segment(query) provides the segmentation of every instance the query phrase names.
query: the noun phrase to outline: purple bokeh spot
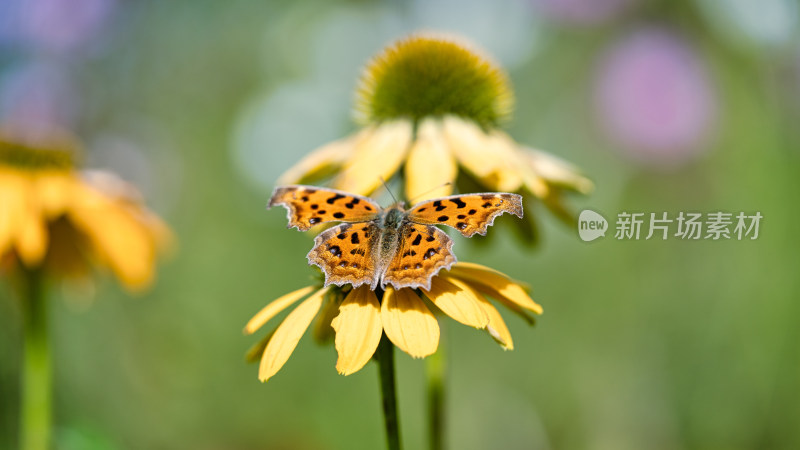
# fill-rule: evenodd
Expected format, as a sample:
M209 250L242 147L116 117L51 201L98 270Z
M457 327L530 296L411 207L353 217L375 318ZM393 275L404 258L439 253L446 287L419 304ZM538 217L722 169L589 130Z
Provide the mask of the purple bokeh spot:
M114 4L114 0L9 0L14 3L20 2L15 9L19 17L19 31L23 37L35 46L57 51L67 51L85 42L93 37L109 16Z
M622 39L602 58L595 88L595 103L600 122L611 139L621 147L625 154L646 163L663 164L679 164L691 158L703 150L715 122L718 110L717 100L706 67L695 52L684 40L663 29L650 28L633 33Z
M67 72L60 65L38 62L19 66L5 73L0 80L0 122L19 128L33 130L54 127L72 128L79 109L78 101L74 94L74 87Z

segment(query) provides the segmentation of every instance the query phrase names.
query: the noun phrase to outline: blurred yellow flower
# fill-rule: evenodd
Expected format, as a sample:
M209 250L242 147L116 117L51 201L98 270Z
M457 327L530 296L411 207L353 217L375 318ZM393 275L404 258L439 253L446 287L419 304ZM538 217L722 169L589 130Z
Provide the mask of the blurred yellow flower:
M354 134L313 151L280 177L277 185L314 183L332 175L331 185L335 188L364 195L370 195L382 182L403 171L406 199L417 201L451 194L460 169L471 175L485 190L509 192L528 191L557 212L563 211L560 194L565 190L587 193L593 189L593 183L571 165L551 155L519 144L497 127L510 115L513 95L505 74L487 58L456 39L438 36L415 35L389 46L367 65L359 90L358 112L365 127Z
M269 335L250 352L250 358L255 359L260 356L259 380L267 382L286 362L304 333L320 310L338 309L338 315L331 319L325 312L320 316L322 325L335 330L334 344L338 354L336 368L340 374L349 375L361 369L373 356L384 332L394 345L415 358L423 358L436 352L440 333L437 319L424 300L428 299L437 309L458 322L486 331L505 349L513 349L513 342L509 330L497 309L486 297L490 297L533 323L533 316L543 313L541 306L534 302L522 286L502 273L487 267L471 263L458 263L449 271L443 271L433 278L430 290L399 289L387 288L380 301L375 292L364 286L344 292L334 285L321 288L317 285L308 286L285 295L268 304L247 323L244 330L246 334L252 334L275 316L301 299L305 298Z
M0 269L9 270L18 267L28 269L42 269L50 276L86 276L92 265L108 266L126 288L134 290L146 287L153 279L157 253L170 242L170 230L157 216L145 208L135 189L111 173L99 171L78 172L72 164L77 146L68 136L51 136L47 146L31 146L0 134Z

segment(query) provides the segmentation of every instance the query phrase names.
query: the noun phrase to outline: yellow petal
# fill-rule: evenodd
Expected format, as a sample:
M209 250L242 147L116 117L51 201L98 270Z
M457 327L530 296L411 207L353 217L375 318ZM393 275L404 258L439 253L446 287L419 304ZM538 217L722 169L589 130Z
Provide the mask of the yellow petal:
M479 294L478 293L477 297L482 307L490 319L486 328L489 334L506 350L513 350L513 341L510 333L502 317L499 312L486 298Z
M351 157L356 146L371 130L365 129L360 132L342 139L331 142L313 151L304 157L280 176L275 184L280 185L301 183L308 179L312 179L318 176L324 176L325 173L339 168Z
M54 218L64 213L68 206L73 193L72 189L74 184L78 182L73 176L62 173L51 173L42 175L37 177L36 182L37 197L39 198L41 208L44 214L49 218Z
M536 314L542 314L542 307L531 299L522 287L504 274L493 269L480 265L472 263L458 262L450 271L450 275L460 278L469 283L479 283L495 295L500 296Z
M407 155L412 136L412 123L408 120L396 120L383 123L377 126L371 134L359 142L354 152L345 165L341 173L334 183L334 187L345 191L363 195L368 195L382 184L381 179L388 180L398 169Z
M524 156L530 165L539 176L551 183L577 191L586 194L593 190L593 183L587 178L582 175L578 169L571 164L551 154L541 151L533 149L526 149L521 151Z
M521 162L517 154L517 143L506 133L496 130L488 135L486 151L490 154L492 159L496 162L497 166L491 175L481 181L488 182L489 186L498 191L507 192L513 192L518 190L522 185L523 177L522 179Z
M542 199L548 197L550 194L550 188L546 180L540 176L528 165L523 163L522 168L522 176L525 187L538 198Z
M28 266L35 266L39 264L46 253L48 241L45 219L42 215L36 193L34 180L26 177L19 186L19 192L22 197L23 206L17 210L18 218L15 240L17 251L22 261Z
M333 340L335 333L332 327L332 322L339 312L339 305L343 302L344 296L340 290L336 290L330 294L324 302L320 312L312 326L312 335L315 341L319 344L324 344Z
M457 163L448 148L441 129L441 122L437 119L425 119L418 128L416 139L410 150L405 167L406 197L414 203L424 200L451 195L457 174Z
M371 358L376 350L382 334L382 328L379 302L373 291L367 286L362 286L351 291L345 299L339 308L340 313L331 323L336 332L335 345L338 355L336 367L338 372L343 375L349 375L361 369Z
M455 278L449 277L438 276L432 278L430 291L425 292L428 298L440 309L446 314L455 320L466 325L478 328L485 328L489 319L476 297L476 293L466 284Z
M487 133L476 124L460 118L449 116L443 120L444 134L451 150L461 165L478 177L481 183L494 190L512 192L518 190L522 184L522 178L519 158L516 154L518 145L506 134L497 130Z
M304 333L319 310L323 299L329 288L322 288L305 300L290 313L278 327L268 342L261 360L259 370L259 379L264 383L275 374L286 362Z
M536 322L535 316L534 318L529 311L522 308L518 305L508 300L495 291L484 286L478 283L473 284L471 287L477 292L486 296L489 296L519 316L529 324L533 326Z
M449 147L461 165L480 178L488 177L496 170L497 163L486 150L487 146L487 135L477 124L454 116L447 116L442 120L444 135L447 140Z
M95 252L112 270L126 288L136 290L146 287L153 280L156 250L149 232L142 222L123 204L115 201L88 187L83 187L77 191L70 209L70 218L77 228L86 233L92 243Z
M248 321L244 329L245 334L252 334L264 325L265 323L285 309L310 293L317 287L309 286L294 291L284 295L273 301L266 306Z
M37 203L33 199L29 199L29 203L26 206L20 226L17 231L16 242L19 255L22 261L29 267L38 265L42 260L46 253L48 241L47 229Z
M438 346L440 331L435 317L416 293L412 289L404 288L396 291L391 287L387 287L381 304L381 319L386 336L399 348L413 357L422 358L435 352Z
M20 176L13 172L0 169L0 257L8 250L12 248L15 235L16 235L23 217L25 208L25 200L27 197L25 180Z

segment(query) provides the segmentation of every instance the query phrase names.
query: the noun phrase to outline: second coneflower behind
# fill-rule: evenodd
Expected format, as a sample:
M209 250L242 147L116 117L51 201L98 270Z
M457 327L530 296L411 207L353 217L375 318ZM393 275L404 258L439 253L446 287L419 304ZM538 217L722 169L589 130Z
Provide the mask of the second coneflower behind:
M167 247L171 239L170 231L160 219L145 207L136 189L108 171L76 171L74 165L77 144L69 137L58 134L50 137L47 143L34 146L6 137L0 137L0 270L10 273L21 271L40 271L50 278L76 277L87 278L93 267L108 267L129 290L139 290L149 285L154 277L154 268L159 251Z
M90 280L93 268L110 269L128 290L142 290L154 280L156 259L170 241L170 231L162 221L145 207L136 190L110 172L76 170L74 161L78 146L66 133L54 131L32 142L26 137L3 130L0 134L0 275L11 280L19 296L24 325L20 435L21 449L50 449L52 367L49 342L47 288L51 282L67 278Z

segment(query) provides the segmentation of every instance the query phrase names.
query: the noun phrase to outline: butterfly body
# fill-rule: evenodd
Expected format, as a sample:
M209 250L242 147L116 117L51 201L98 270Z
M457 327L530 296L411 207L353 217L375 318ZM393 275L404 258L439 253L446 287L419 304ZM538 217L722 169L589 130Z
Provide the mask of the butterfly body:
M392 208L385 211L377 220L379 221L378 228L380 230L378 247L379 251L378 259L380 263L378 266L382 268L386 268L396 252L398 244L400 240L400 229L403 224L403 216L400 208ZM376 272L384 272L380 270Z
M351 284L356 287L367 283L373 290L390 284L396 288L408 287L430 289L430 279L441 270L450 268L456 259L451 250L453 241L434 225L449 225L468 237L476 233L484 234L496 216L506 212L522 217L521 195L504 193L464 194L422 202L406 210L401 202L384 209L368 198L330 189L307 186L280 186L273 193L268 206L283 205L288 211L289 226L304 231L316 224L328 222L344 222L319 234L315 239L315 244L307 257L310 264L320 267L326 276L325 284Z

